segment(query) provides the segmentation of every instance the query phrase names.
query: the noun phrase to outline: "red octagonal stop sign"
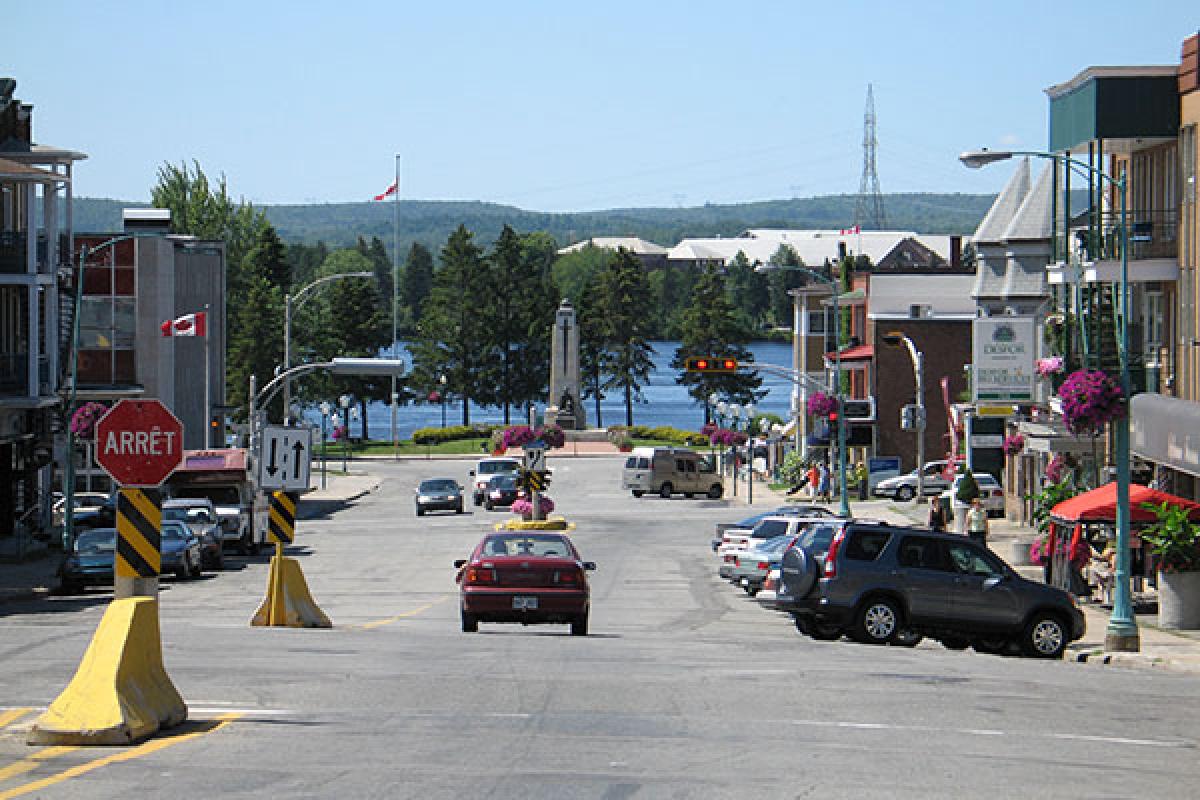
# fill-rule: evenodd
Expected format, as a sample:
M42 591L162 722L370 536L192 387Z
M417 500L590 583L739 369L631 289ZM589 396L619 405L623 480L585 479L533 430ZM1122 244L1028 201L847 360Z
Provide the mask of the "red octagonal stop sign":
M140 400L122 399L96 424L96 461L120 486L149 488L159 486L181 462L183 451L183 425L159 400Z

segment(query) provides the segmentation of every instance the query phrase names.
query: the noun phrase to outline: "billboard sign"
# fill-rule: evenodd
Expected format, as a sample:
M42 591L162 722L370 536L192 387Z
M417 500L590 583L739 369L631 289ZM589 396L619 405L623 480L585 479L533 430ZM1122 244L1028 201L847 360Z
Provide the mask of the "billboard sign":
M1026 403L1033 401L1036 343L1036 324L1033 316L976 317L973 324L972 400L976 404Z

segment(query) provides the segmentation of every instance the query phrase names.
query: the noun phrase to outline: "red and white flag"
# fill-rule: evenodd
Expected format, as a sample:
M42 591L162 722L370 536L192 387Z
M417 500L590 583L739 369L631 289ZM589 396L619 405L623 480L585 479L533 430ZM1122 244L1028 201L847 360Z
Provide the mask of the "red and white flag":
M374 196L374 201L381 201L396 193L397 189L397 183L395 180L381 193Z
M165 321L161 326L162 335L166 337L177 336L193 336L206 337L206 312L197 312L172 320Z
M843 235L859 234L861 232L859 224L852 227L840 229L840 234Z

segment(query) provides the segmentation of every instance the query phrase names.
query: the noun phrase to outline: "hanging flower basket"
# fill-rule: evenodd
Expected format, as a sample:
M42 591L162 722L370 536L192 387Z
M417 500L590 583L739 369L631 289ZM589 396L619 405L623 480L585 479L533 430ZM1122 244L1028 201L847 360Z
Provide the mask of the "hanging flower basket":
M1058 393L1062 401L1064 422L1071 433L1094 435L1100 432L1109 422L1124 417L1126 410L1122 389L1112 377L1100 370L1079 370L1072 373L1063 381Z
M818 418L827 418L835 412L837 408L837 401L836 397L820 392L816 392L807 399L807 411L810 416Z
M70 431L79 439L89 440L94 437L96 423L108 412L108 407L102 403L90 401L78 407L72 415L70 423Z
M1048 377L1062 373L1064 369L1064 358L1061 356L1054 356L1038 359L1036 362L1035 368L1038 375L1044 377Z
M1024 435L1017 433L1006 436L1003 442L1002 449L1005 455L1011 457L1019 454L1024 449L1026 442Z
M540 441L550 448L561 448L565 443L565 434L561 427L554 425L542 426L534 429L526 425L519 425L506 428L501 435L501 443L504 448L519 448Z

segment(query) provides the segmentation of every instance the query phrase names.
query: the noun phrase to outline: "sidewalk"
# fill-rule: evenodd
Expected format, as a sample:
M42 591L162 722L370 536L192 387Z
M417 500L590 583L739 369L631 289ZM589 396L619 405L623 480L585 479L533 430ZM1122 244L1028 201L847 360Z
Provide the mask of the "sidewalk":
M1140 653L1105 652L1105 636L1111 612L1109 608L1092 603L1080 603L1088 625L1084 638L1069 645L1066 658L1081 663L1143 668L1155 668L1200 675L1200 631L1169 631L1157 628L1157 613L1135 614L1140 637ZM989 547L1008 562L1026 579L1041 581L1042 568L1027 564L1028 547L1035 535L1035 529L1003 519L994 519L990 521ZM854 516L881 520L892 524L925 525L926 506L913 502L903 503L877 498L861 502L851 495L850 504ZM812 502L802 493L789 498L785 492L769 490L765 484L756 483L754 491L754 507L764 511L787 502ZM745 503L745 483L739 487L738 502ZM830 507L837 509L837 499Z
M58 550L50 550L20 563L0 563L0 608L7 604L43 598L51 594L59 584L57 572L62 556ZM377 489L380 484L379 477L356 470L352 463L350 474L328 474L325 489L314 491L302 496L298 505L297 518L305 519L329 513ZM320 476L314 476L319 486Z

